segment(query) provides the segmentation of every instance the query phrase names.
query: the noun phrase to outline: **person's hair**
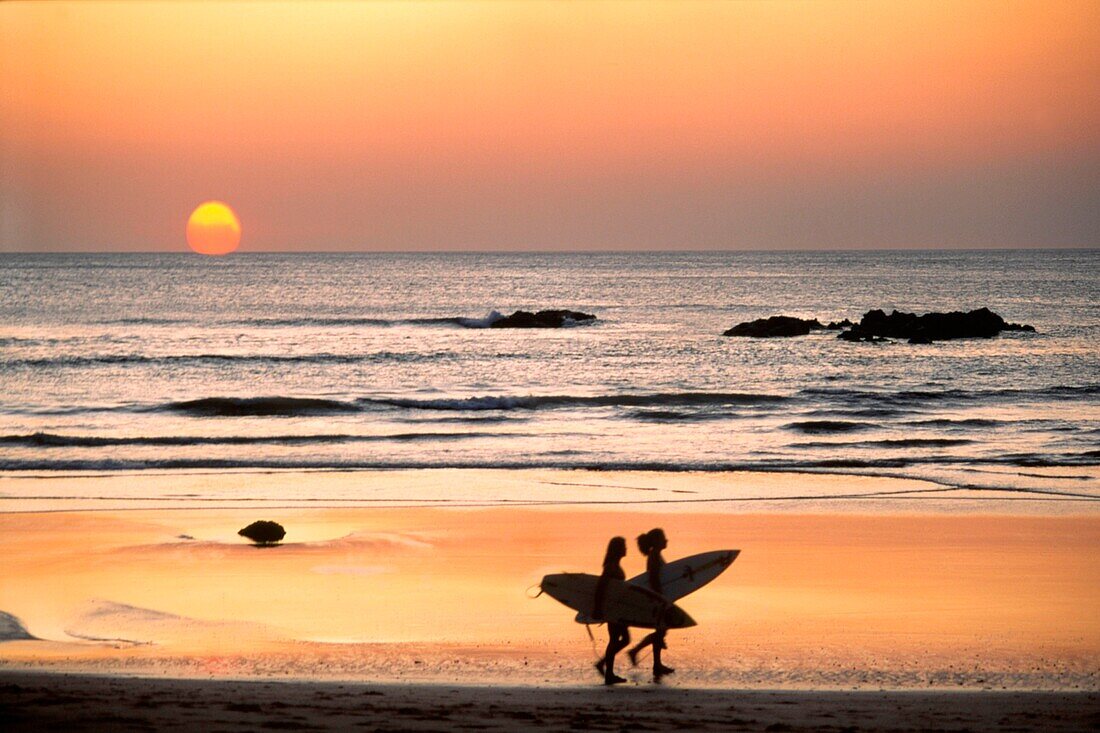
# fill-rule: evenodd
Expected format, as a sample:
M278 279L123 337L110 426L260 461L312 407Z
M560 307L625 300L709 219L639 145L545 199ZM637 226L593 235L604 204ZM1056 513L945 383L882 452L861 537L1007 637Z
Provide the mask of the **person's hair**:
M663 530L659 528L654 528L643 534L638 536L637 541L639 549L643 555L648 555L656 545L657 538L664 535Z
M607 546L604 561L605 566L615 562L620 558L626 555L627 551L626 541L624 537L616 536L610 539Z

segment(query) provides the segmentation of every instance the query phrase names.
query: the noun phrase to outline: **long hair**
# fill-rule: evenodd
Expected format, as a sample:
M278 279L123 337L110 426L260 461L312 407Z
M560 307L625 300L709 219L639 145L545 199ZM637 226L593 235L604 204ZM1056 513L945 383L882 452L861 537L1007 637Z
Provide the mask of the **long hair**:
M605 567L617 564L619 560L626 555L627 549L625 537L615 536L609 540L603 564Z

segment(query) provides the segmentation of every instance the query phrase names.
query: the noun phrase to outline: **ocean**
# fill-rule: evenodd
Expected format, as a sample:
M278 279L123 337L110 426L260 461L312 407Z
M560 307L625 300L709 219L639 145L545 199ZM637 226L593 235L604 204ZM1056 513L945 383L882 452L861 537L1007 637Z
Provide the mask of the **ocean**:
M997 491L1005 499L1088 501L1100 498L1095 468L1100 462L1100 259L1097 250L483 254L240 254L218 259L185 254L9 254L0 256L0 474L53 476L91 472L434 468L579 468L595 470L821 472L920 478L947 488ZM1011 321L1035 325L1036 332L922 345L842 342L830 331L783 339L726 338L721 333L739 322L776 314L854 321L871 308L919 312L975 309L984 305ZM493 312L564 308L594 313L597 322L552 330L489 329Z

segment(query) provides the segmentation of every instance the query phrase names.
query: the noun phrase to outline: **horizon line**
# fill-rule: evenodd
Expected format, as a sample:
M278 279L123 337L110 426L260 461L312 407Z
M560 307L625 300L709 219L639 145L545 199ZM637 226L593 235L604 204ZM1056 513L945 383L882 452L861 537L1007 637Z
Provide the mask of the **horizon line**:
M0 250L0 255L83 255L126 254L141 255L159 254L168 255L196 255L216 259L239 255L301 255L324 254L360 255L387 254L421 254L428 255L451 254L461 255L580 254L699 254L742 253L841 253L855 252L876 253L929 251L944 252L1048 251L1086 251L1100 249L1100 244L1081 245L1001 246L966 246L962 247L928 246L821 248L740 248L722 249L716 248L694 249L523 249L388 249L367 250L343 249L291 250L269 249L239 249L225 255L202 255L186 248L166 250L143 249L61 250L46 251L26 250Z

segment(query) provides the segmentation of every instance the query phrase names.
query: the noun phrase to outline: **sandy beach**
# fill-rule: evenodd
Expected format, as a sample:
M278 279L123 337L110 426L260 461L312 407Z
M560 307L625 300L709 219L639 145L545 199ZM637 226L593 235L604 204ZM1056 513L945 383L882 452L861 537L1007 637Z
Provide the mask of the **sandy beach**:
M507 506L416 506L404 501L382 506L277 507L243 500L240 506L14 512L0 515L0 549L6 560L0 585L0 609L20 621L30 639L10 638L0 646L0 666L6 669L208 678L320 679L383 683L586 686L598 682L592 667L604 638L603 628L575 624L570 611L548 597L534 597L544 573L597 569L607 537L663 526L670 537L670 558L722 547L743 550L736 563L707 589L681 602L700 625L671 635L669 658L679 670L667 687L735 689L849 689L1096 690L1100 685L1100 583L1100 521L1086 509L1046 513L1042 504L990 513L928 511L920 501L870 513L799 504L762 512L756 504L724 504L724 511L680 505L659 512L650 504ZM748 474L721 477L621 472L599 475L602 484L653 488L658 495L726 486L733 494L760 479ZM257 550L235 532L256 518L277 519L289 530L283 545ZM796 484L799 491L826 495L846 477L798 475L765 479ZM852 478L846 484L873 493L922 490L918 482ZM577 472L502 473L496 482L578 481ZM442 472L462 496L462 485L479 484L484 472ZM148 477L144 488L151 496L167 493L180 479ZM644 661L635 669L619 663L632 685L650 685ZM203 476L205 482L222 481L230 497L236 484L256 478ZM305 474L278 480L331 483L331 476ZM643 569L634 551L624 561L629 573ZM66 488L78 494L89 489L78 482ZM358 480L386 481L369 473Z
M432 685L371 685L354 683L178 680L2 672L0 676L0 721L8 731L32 731L47 727L71 730L229 730L252 729L297 730L348 729L433 731L462 730L643 730L846 731L859 730L898 731L1078 731L1095 729L1100 719L1100 696L1095 693L991 692L903 692L719 691L666 688L591 688L467 687Z
M224 474L51 479L53 511L41 511L41 479L8 477L3 483L9 512L0 515L0 610L8 614L0 656L0 720L5 730L326 729L427 730L1087 730L1100 723L1100 583L1100 522L1088 504L1034 501L989 505L951 499L920 481L809 475L441 471L343 474ZM604 689L592 666L605 640L604 628L574 624L571 611L537 591L542 574L596 569L608 536L635 536L653 525L666 528L671 558L720 547L743 551L723 577L681 602L700 625L671 634L666 658L678 671L655 686L643 658L637 668L618 662L628 684ZM276 519L288 529L283 545L260 549L235 533L256 518ZM253 495L260 482L271 497L288 485L322 501L282 503ZM509 506L508 489L530 496L544 487L555 499ZM229 500L218 504L188 499L195 482ZM449 484L454 503L416 500ZM377 502L350 501L355 486L370 491ZM644 567L633 547L624 564L630 572ZM754 502L757 492L803 498ZM140 508L129 509L128 492L141 492ZM833 502L827 497L854 493L868 498ZM593 488L611 501L584 501Z

